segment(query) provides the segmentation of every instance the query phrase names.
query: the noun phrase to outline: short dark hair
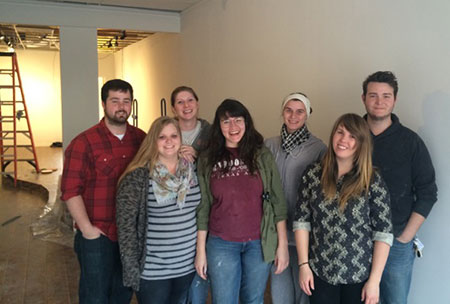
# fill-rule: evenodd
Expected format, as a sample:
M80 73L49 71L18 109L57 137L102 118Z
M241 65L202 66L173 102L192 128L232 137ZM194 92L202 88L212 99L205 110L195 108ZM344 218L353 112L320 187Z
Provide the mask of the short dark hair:
M197 102L199 100L197 95L194 90L190 87L184 86L180 86L176 88L175 88L172 93L171 96L171 106L174 107L175 103L176 96L181 92L185 91L189 92L193 95Z
M239 101L231 99L225 99L219 106L216 111L214 121L210 128L209 138L206 149L207 164L212 167L218 162L231 159L231 155L226 146L226 140L221 130L220 123L221 119L225 119L231 117L243 117L245 122L245 132L242 138L238 144L239 150L239 156L248 167L249 171L253 174L257 169L256 159L258 150L262 148L264 140L262 135L255 129L253 120L247 108ZM224 170L230 169L227 166Z
M101 92L101 98L103 103L106 103L106 101L109 95L109 90L113 91L130 92L131 100L133 100L133 89L131 85L127 82L123 80L119 79L108 80L102 87Z
M396 76L390 71L378 71L374 73L370 75L369 75L363 83L363 95L365 96L367 93L367 88L369 83L372 82L386 83L392 87L394 91L394 98L396 98L398 90L398 84Z

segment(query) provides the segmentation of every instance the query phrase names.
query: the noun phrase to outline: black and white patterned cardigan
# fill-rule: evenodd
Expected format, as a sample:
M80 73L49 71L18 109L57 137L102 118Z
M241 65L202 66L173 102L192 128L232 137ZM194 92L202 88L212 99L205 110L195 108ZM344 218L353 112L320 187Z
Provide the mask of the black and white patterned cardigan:
M139 291L140 276L145 265L146 251L147 213L147 206L149 186L149 171L147 167L140 167L128 173L122 180L118 188L116 199L116 218L118 233L118 239L123 271L123 280L124 286L131 287L136 291Z

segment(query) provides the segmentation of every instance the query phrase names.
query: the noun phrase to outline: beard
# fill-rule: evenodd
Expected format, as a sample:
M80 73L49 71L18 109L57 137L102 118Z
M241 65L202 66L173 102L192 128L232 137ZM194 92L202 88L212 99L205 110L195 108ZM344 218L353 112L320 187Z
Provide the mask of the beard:
M130 115L125 111L116 111L113 116L109 115L105 110L104 115L106 119L107 119L110 124L115 125L123 125L127 123L127 120Z
M379 116L381 115L375 115L368 113L367 112L368 117L373 121L383 121L391 117L391 113L385 115Z

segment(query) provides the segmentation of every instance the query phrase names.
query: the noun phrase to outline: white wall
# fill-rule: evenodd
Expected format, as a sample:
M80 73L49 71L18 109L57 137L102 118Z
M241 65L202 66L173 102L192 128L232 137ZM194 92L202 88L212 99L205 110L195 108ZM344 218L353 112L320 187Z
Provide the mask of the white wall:
M450 211L448 186L450 177L448 131L450 127L447 117L450 112L450 30L450 3L446 0L425 1L351 0L340 1L256 0L213 0L204 2L181 14L181 34L177 37L166 36L159 44L167 49L157 49L161 56L157 66L165 66L157 72L163 80L166 75L173 75L164 82L149 76L151 89L162 93L184 81L193 87L200 96L201 116L211 119L218 104L226 97L232 96L244 102L250 110L258 127L266 137L279 134L281 100L288 93L299 90L306 93L311 99L314 112L309 121L310 130L326 141L333 123L339 115L348 112L364 113L361 97L361 83L368 74L378 70L393 70L399 79L400 88L396 110L402 122L421 135L427 144L436 166L440 199L419 234L426 246L423 258L416 261L409 303L450 303L450 280L447 272L450 268L450 262L447 256L450 251ZM154 57L150 47L141 52L141 56ZM146 65L147 74L155 74L156 66Z
M116 75L131 83L134 89L134 93L139 105L139 126L142 130L147 131L154 119L160 116L160 99L165 98L167 102L167 114L171 115L170 102L170 94L174 87L182 84L181 81L183 73L179 60L179 56L174 56L175 52L179 52L179 34L159 33L132 45L115 54L116 58Z

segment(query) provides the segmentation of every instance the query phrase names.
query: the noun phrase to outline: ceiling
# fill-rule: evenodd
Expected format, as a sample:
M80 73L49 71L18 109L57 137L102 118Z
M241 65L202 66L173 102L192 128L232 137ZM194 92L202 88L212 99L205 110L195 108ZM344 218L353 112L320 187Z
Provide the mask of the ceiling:
M16 24L4 24L0 23L0 51L5 51L9 46L15 49L52 50L59 50L59 31L58 27L52 26L39 26ZM97 29L97 48L99 53L112 53L120 50L153 34L152 32L147 32L116 29Z
M51 2L71 4L94 5L101 6L111 6L127 8L133 8L155 10L159 10L176 12L180 12L203 0L83 0L85 1L77 0L35 0L38 1Z
M59 50L59 28L54 26L39 26L19 24L10 24L0 23L0 51L4 51L11 47L15 49ZM118 7L130 9L157 10L163 11L180 12L203 0L86 0L82 1L78 0L34 0L36 1L50 3L57 3L60 5L68 5ZM118 51L125 47L141 40L153 34L152 32L133 31L125 29L98 29L97 33L97 46L99 53L110 53Z

